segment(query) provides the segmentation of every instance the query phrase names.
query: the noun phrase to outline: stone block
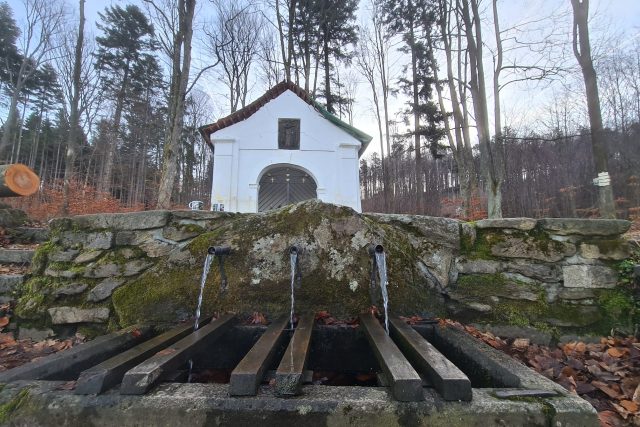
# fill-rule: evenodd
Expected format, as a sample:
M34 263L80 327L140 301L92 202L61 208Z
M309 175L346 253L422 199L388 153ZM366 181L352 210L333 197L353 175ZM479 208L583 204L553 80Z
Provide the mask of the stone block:
M134 261L127 262L124 266L123 275L128 277L129 276L133 276L138 274L142 272L154 264L148 261L142 260L132 260Z
M47 267L44 272L45 276L64 278L68 279L72 279L78 276L80 272L73 270L58 270Z
M79 252L79 250L73 249L68 249L66 250L58 250L51 252L48 256L48 260L51 262L68 262L72 261Z
M7 208L0 208L0 227L11 228L16 227L22 225L28 221L28 218L25 212L19 209Z
M108 298L112 295L113 291L122 285L125 281L121 279L110 278L101 282L92 289L89 293L87 297L87 301L92 302L97 302L102 301Z
M592 299L596 297L595 293L593 288L572 288L562 287L558 293L558 297L563 300L575 300Z
M394 214L376 214L367 214L375 220L383 223L394 224L401 226L410 227L417 231L422 237L434 243L453 249L460 249L460 221L447 218L412 215Z
M535 227L537 223L537 219L527 218L504 218L502 219L486 219L480 220L475 223L476 228L481 229L515 229L525 231L531 230Z
M629 230L631 222L625 220L609 219L586 219L564 218L548 218L538 220L543 229L555 234L564 235L603 236L611 236L623 234Z
M51 337L55 336L54 330L48 329L41 330L33 328L20 327L18 331L18 340L24 340L29 339L36 342L43 341Z
M61 236L61 243L68 248L76 248L81 245L85 249L92 250L105 249L109 249L112 247L114 239L113 233L109 231L97 232L89 232L89 233L73 231L64 231Z
M101 250L90 250L85 252L84 252L77 256L74 261L77 264L81 264L90 262L94 261L100 257L104 252Z
M543 319L551 325L561 327L585 327L598 322L602 317L599 311L598 307L590 306L575 305L571 307L574 316L569 316L565 313L557 317L552 314L547 318Z
M84 277L91 278L104 278L116 276L120 274L120 266L114 263L106 263L104 264L90 264L87 268L84 273Z
M0 276L0 293L4 294L5 293L9 293L13 291L20 285L24 282L24 275L18 274L4 274Z
M517 260L515 261L506 262L502 264L505 271L509 272L518 273L524 276L541 281L549 281L554 282L560 280L560 270L556 265L542 264Z
M75 282L77 283L72 283L62 287L54 290L52 293L56 299L61 297L77 295L83 293L88 287L87 283L83 283Z
M48 228L24 227L18 227L13 230L13 234L14 238L23 243L41 243L45 242L50 239L50 234Z
M200 210L196 211L190 210L180 210L178 211L172 211L171 214L172 219L177 220L181 220L183 219L197 221L207 221L211 220L227 218L233 214L223 212L219 212Z
M475 243L477 235L476 230L473 224L467 223L462 223L460 227L461 239L468 247L472 247Z
M503 269L502 263L498 261L487 260L477 259L470 259L458 258L456 261L456 268L459 273L464 274L495 274L502 271Z
M189 229L188 227L181 227L172 225L167 227L163 230L163 237L170 240L175 241L183 241L197 236L202 233L204 229L198 231L198 230Z
M606 266L586 265L568 265L563 267L563 279L565 287L574 288L614 288L617 284L618 275L616 271Z
M147 256L151 258L155 258L164 256L168 255L175 246L169 243L156 240L149 240L140 244L140 248L145 252Z
M107 321L109 317L110 310L104 307L88 309L84 309L73 307L61 306L63 307L55 307L48 309L48 312L54 325L68 324L83 323L87 322L92 323L103 323Z
M170 217L170 211L158 210L156 211L149 211L125 213L106 213L100 214L82 215L71 218L71 223L82 229L138 230L158 228L162 228L167 224Z
M500 257L511 258L522 258L536 260L546 262L556 262L561 260L566 257L576 254L576 246L569 242L560 242L552 240L547 240L541 241L532 237L527 237L523 238L514 236L506 236L503 240L491 246L491 251L492 255Z
M492 311L493 309L490 305L477 302L470 302L466 303L466 306L471 309L482 313L487 313Z
M624 260L630 256L630 246L628 242L621 239L619 240L606 240L583 242L580 246L580 255L585 258L590 259L617 260Z
M119 231L116 233L115 240L115 245L118 246L126 246L134 244L134 243L136 239L136 235L135 231Z
M25 264L29 264L33 257L35 251L30 249L0 249L0 263L8 263Z

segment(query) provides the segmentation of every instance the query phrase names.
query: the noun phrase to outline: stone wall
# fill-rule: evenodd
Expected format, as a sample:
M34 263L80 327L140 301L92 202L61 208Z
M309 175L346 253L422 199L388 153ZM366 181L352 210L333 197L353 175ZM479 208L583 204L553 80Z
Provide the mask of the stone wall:
M219 268L215 262L206 285L204 313L228 310L243 313L261 311L271 316L282 315L289 310L289 271L288 246L295 244L301 248L302 287L296 294L297 311L327 310L339 317L352 317L370 305L370 260L366 248L371 243L383 243L388 256L390 309L400 314L434 314L468 321L598 332L616 324L630 324L634 302L630 292L618 284L617 263L629 256L629 245L620 237L630 226L622 220L524 219L485 220L472 223L433 217L377 214L360 215L347 208L310 201L262 214L239 214L199 211L151 211L138 213L89 215L54 220L51 224L51 240L40 247L33 260L31 278L21 287L16 312L23 328L48 327L64 331L89 326L98 332L139 322L170 323L193 316L206 249L209 245L231 245L233 253L224 260L230 288L221 292Z

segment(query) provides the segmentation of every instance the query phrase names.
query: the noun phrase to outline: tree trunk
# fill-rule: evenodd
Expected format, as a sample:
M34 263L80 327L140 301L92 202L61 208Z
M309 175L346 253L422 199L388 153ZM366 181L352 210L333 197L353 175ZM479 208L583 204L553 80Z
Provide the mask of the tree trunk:
M26 166L22 164L9 164L7 165L0 165L0 197L28 196L33 194L38 191L40 183L39 177L30 169Z
M595 165L598 176L595 181L598 186L598 205L601 218L616 218L616 213L612 188L608 171L608 156L602 121L599 94L597 84L597 76L592 62L588 24L588 18L589 0L571 0L573 11L573 51L581 68L585 84L587 102L591 133L592 150Z
M156 207L160 209L168 209L171 204L171 196L177 173L180 139L182 132L184 116L184 107L190 70L191 56L191 46L193 31L193 22L196 0L179 0L179 13L180 29L174 40L174 49L172 65L172 85L170 93L169 124L166 135L163 153L162 173L158 190L158 201ZM180 56L182 51L182 59Z
M62 213L66 216L69 212L69 196L70 184L73 178L76 151L81 131L79 121L79 104L81 85L82 56L84 40L84 26L85 22L84 7L85 0L79 0L79 21L78 34L75 49L75 53L73 73L73 93L71 103L70 124L69 137L67 147L63 188L63 200Z
M471 77L470 84L479 143L480 152L481 168L488 191L488 218L502 218L501 205L501 180L496 179L496 171L492 155L488 115L487 99L482 58L482 39L478 9L476 0L462 0L462 13L467 41L467 48L469 53ZM469 1L473 10L474 18L472 22L469 9Z
M413 23L409 26L410 36L411 62L412 82L412 93L414 124L415 175L416 191L416 214L423 214L423 192L422 169L422 162L420 138L419 132L420 128L419 98L417 76L417 58L415 50L415 37Z

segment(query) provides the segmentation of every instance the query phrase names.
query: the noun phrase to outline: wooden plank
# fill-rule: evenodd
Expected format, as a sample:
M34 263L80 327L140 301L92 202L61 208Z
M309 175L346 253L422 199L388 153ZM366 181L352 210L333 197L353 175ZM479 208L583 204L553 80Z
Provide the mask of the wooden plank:
M391 393L396 400L403 401L420 401L424 400L421 378L397 347L385 331L376 318L372 314L368 313L360 315L360 323L363 328L380 366L390 384Z
M4 383L19 380L36 380L67 379L71 376L75 377L80 372L106 359L143 341L151 335L152 327L133 326L132 327L99 337L86 343L78 345L70 349L59 352L10 370L0 373L0 382Z
M307 362L313 327L315 322L315 318L314 314L308 314L300 319L276 372L275 391L277 395L284 396L291 396L300 394L304 375L305 367Z
M193 330L193 321L179 326L138 345L103 362L81 373L77 382L75 390L75 394L99 394L119 383L127 371L163 349L190 334ZM210 322L211 316L201 321L201 326Z
M168 375L186 363L193 354L202 348L202 346L218 338L234 324L236 320L232 314L227 314L192 333L171 346L163 350L130 370L124 375L120 391L121 394L131 394L136 395L145 393Z
M231 373L229 392L231 396L237 396L256 395L258 386L261 382L265 372L273 360L279 347L285 336L284 330L288 323L289 319L283 318L271 324L255 344Z
M396 343L410 362L423 374L427 376L432 383L434 388L440 393L445 400L457 400L470 401L472 397L471 383L467 376L416 331L396 316L390 316L390 324L391 334Z

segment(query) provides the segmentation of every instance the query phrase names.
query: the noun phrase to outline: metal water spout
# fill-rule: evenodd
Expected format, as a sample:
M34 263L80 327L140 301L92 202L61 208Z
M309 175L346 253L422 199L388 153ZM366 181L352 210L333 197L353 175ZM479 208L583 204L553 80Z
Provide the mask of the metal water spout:
M231 248L228 246L210 246L207 251L209 255L212 255L218 259L219 268L220 272L221 280L220 292L225 293L227 289L228 285L226 274L224 268L224 257L231 254Z

